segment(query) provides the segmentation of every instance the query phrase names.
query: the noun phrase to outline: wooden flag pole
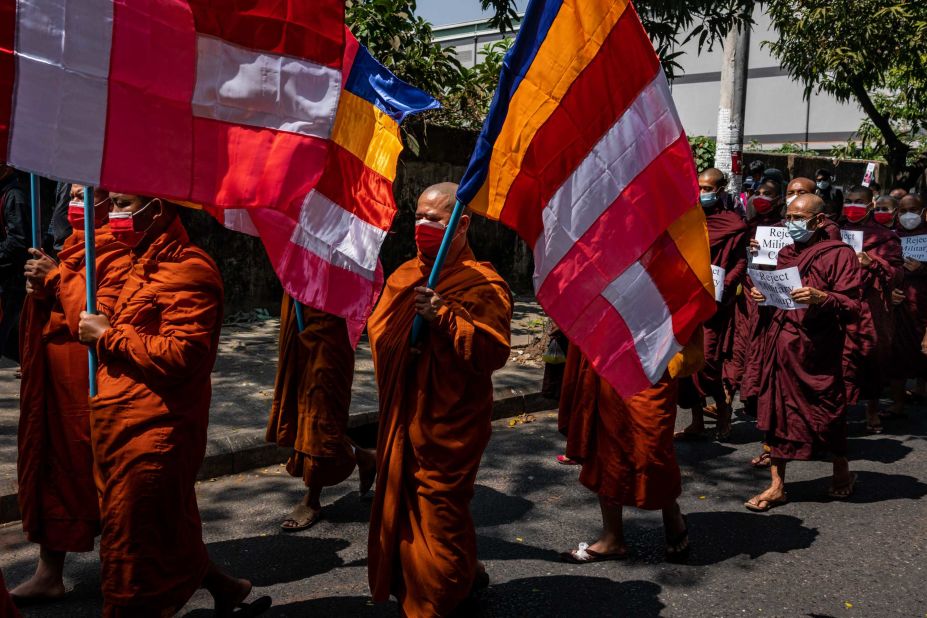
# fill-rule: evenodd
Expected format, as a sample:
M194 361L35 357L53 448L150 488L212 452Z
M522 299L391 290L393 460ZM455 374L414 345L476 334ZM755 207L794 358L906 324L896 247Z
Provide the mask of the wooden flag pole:
M41 249L42 244L41 221L41 202L39 177L34 174L30 174L30 198L31 220L31 246L37 249Z
M84 216L86 285L87 313L96 314L96 285L95 234L94 192L92 187L84 187ZM89 347L88 352L89 384L89 393L91 397L97 396L97 359L95 347Z
M445 234L434 263L427 284L428 288L434 290L440 278L440 272L443 267L445 261L456 233L457 227L460 219L464 213L465 205L457 199L446 229ZM424 318L417 313L413 323L411 341L413 347L419 344L425 325Z

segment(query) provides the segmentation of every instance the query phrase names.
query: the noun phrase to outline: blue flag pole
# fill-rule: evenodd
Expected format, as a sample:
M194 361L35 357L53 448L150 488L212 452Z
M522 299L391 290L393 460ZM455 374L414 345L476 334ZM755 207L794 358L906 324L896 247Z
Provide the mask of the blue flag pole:
M96 315L96 281L95 252L95 229L94 192L92 187L84 187L84 217L86 281L87 313ZM89 384L89 393L91 397L97 396L97 359L95 347L89 347L88 352Z
M41 201L39 177L34 174L30 174L30 199L31 221L31 247L41 249L42 242L41 221Z
M303 306L301 302L293 298L294 312L295 312L298 334L302 332L305 328L304 318L303 311Z
M457 200L448 223L443 240L438 252L427 283L428 288L434 290L440 278L440 273L446 259L455 235L459 221L465 211L465 206L461 201ZM415 346L419 343L425 326L425 320L420 314L416 314L413 323L411 341L412 345Z

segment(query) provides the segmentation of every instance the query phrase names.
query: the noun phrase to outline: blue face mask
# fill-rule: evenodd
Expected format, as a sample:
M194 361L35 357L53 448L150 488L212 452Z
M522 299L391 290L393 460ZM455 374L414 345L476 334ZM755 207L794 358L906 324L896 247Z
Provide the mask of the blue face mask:
M720 196L718 192L712 193L704 193L700 195L700 200L701 206L705 209L711 209L716 207L720 199Z
M800 221L787 221L786 224L787 232L795 243L803 244L809 241L816 231L807 229L807 221L802 220Z

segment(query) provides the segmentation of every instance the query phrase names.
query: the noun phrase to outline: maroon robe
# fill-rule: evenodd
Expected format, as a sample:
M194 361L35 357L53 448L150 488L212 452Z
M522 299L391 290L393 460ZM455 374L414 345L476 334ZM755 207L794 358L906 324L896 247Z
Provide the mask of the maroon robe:
M762 364L760 368L757 427L766 432L766 441L774 458L806 460L820 446L836 455L844 455L846 451L846 399L840 351L844 348L847 324L857 319L860 304L861 270L857 256L850 247L840 241L829 240L827 229L821 229L808 244L787 246L779 253L777 269L798 267L803 285L827 292L824 303L788 312L768 306L758 308L763 337L758 342Z
M750 357L751 343L755 339L757 319L757 305L747 299L746 294L742 293L737 296L734 311L734 322L733 349L730 361L724 365L723 378L731 393L740 390L742 399L746 397L744 389L755 394L755 376L747 372ZM767 213L755 217L747 222L748 234L748 240L755 238L758 226L779 227L783 224L780 209L775 209ZM752 267L757 269L772 268L758 265Z
M734 323L735 301L738 288L743 281L747 266L747 250L749 238L747 225L737 213L725 210L706 215L710 246L712 265L724 268L725 272L723 295L716 312L703 326L705 361L704 368L692 378L700 397L711 396L715 397L723 395L723 366L731 359L734 346Z
M898 378L927 378L927 357L921 351L922 343L927 332L927 266L913 273L903 268L903 280L899 287L904 296L904 302L893 307L893 319L895 330L892 346L891 376ZM912 236L927 235L927 223L923 223L912 231L899 226L895 229L900 238Z
M868 267L862 267L862 305L858 322L850 325L843 360L848 399L848 403L855 403L858 399L869 400L878 399L889 378L888 369L891 363L892 345L894 326L892 315L891 291L901 285L903 274L903 260L900 240L895 232L867 218L857 223L845 222L842 229L863 231L863 250L873 261Z

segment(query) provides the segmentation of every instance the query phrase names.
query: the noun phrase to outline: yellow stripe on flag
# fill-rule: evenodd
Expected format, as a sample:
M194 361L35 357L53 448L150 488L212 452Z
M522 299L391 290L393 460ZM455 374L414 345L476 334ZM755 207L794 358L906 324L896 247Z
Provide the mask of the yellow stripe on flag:
M486 181L470 204L470 208L492 219L499 219L509 191L520 170L528 146L539 129L547 122L572 84L595 57L628 5L629 0L618 0L613 2L581 0L563 0L562 5L528 71L511 100L504 125L495 143Z
M391 181L395 180L398 157L403 149L397 122L366 100L346 90L342 92L331 139L356 156L369 168Z
M679 252L686 261L693 272L711 296L714 297L714 288L711 267L711 260L707 224L702 207L698 205L685 213L668 227L668 232Z

